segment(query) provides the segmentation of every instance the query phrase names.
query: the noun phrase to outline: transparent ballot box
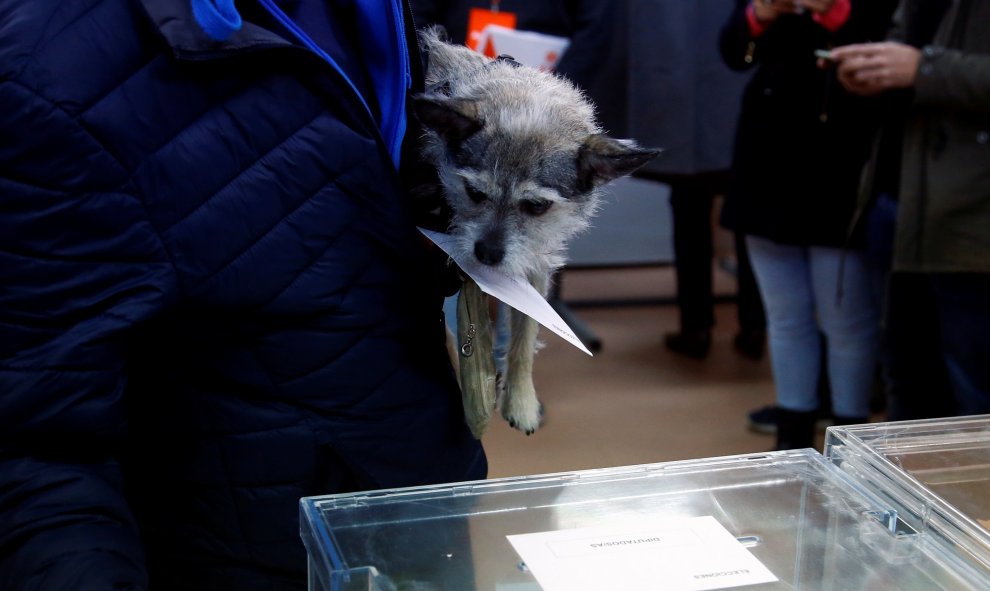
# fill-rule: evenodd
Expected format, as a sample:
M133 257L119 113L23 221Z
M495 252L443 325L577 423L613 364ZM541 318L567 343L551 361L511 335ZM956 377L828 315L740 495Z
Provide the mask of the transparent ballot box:
M828 428L824 455L836 466L881 497L881 501L895 511L903 527L942 538L952 551L986 572L990 572L990 415L868 424Z
M743 586L755 590L990 590L989 576L942 537L923 529L906 531L886 501L813 450L809 449L402 489L304 498L301 502L301 533L309 555L311 591L589 591L718 589Z

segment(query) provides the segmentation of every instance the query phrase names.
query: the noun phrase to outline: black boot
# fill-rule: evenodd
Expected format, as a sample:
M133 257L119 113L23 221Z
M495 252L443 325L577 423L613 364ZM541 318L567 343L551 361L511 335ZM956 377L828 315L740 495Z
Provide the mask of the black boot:
M777 441L775 449L780 450L813 448L815 441L815 425L818 413L814 411L806 412L793 411L777 407Z
M676 353L695 359L704 359L708 354L711 344L711 336L709 330L696 330L692 331L682 331L665 335L665 344L667 348Z

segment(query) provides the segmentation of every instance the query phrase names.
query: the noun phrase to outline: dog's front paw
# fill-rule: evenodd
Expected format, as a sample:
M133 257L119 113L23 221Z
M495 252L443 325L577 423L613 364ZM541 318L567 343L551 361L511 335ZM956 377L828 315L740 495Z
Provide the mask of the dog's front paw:
M529 435L533 434L542 424L544 417L543 407L536 395L535 390L530 383L528 387L519 385L505 384L505 392L501 402L501 413L510 426Z

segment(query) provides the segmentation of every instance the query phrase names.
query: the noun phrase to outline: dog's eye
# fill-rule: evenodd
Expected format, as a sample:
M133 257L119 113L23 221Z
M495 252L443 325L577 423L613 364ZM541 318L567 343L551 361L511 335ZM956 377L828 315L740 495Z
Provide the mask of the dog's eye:
M473 188L469 186L465 186L466 192L469 198L475 203L481 203L487 199L487 195L483 192Z
M524 200L520 202L521 210L530 215L537 216L544 214L551 206L553 202L546 200Z

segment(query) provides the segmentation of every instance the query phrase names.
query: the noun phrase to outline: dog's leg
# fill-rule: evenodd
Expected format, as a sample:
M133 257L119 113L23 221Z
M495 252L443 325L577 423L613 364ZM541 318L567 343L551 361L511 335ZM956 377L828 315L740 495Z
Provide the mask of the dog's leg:
M511 327L509 348L506 359L506 374L504 378L501 406L501 413L511 426L530 435L539 428L543 416L542 405L538 399L532 379L533 361L537 346L538 323L528 316L512 308L511 313ZM546 276L530 280L534 287L542 294L546 294L547 280Z

